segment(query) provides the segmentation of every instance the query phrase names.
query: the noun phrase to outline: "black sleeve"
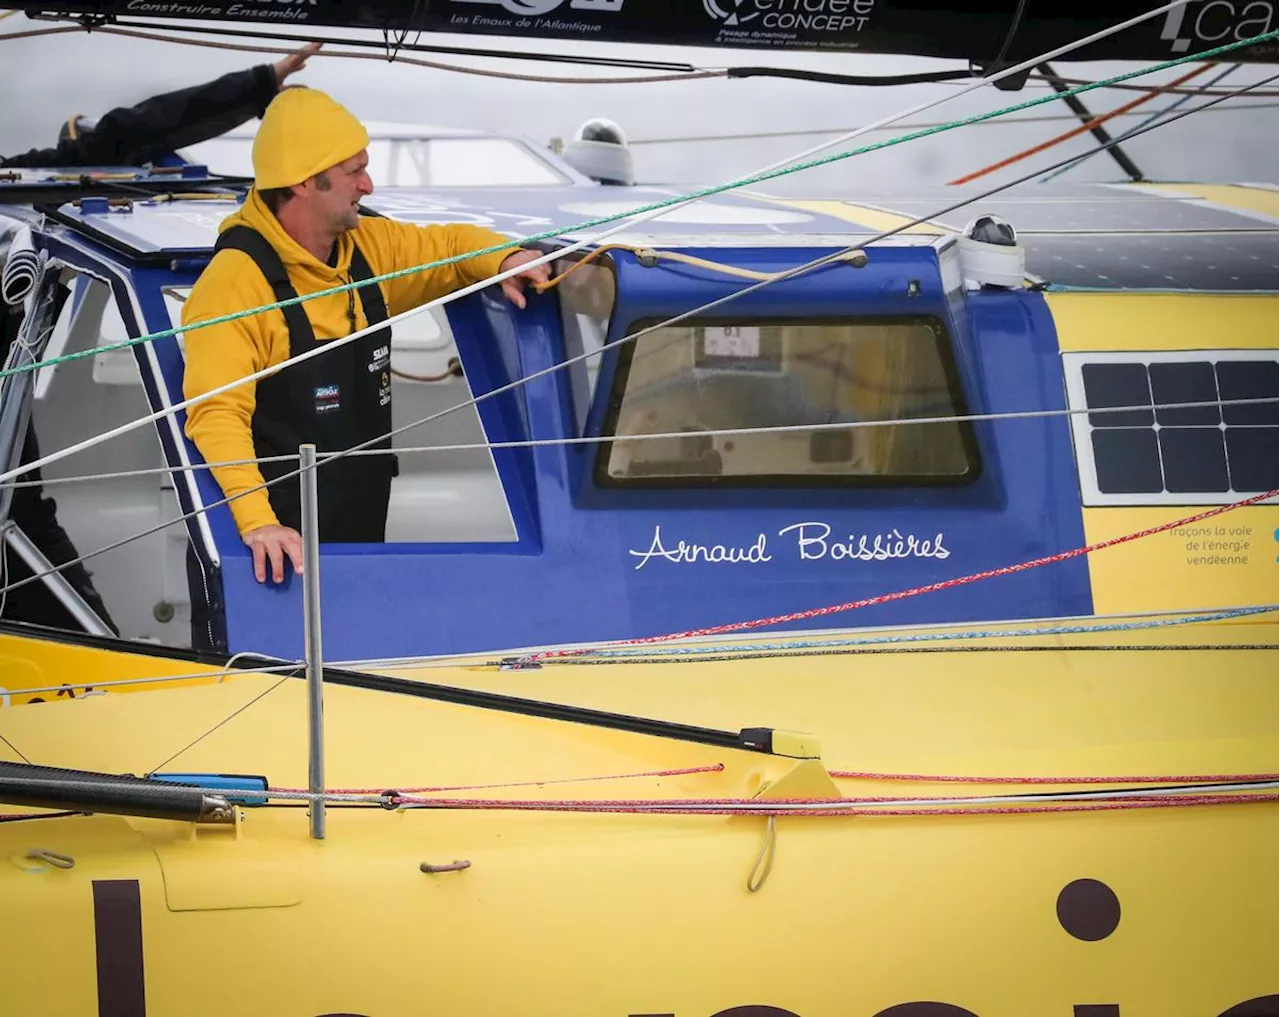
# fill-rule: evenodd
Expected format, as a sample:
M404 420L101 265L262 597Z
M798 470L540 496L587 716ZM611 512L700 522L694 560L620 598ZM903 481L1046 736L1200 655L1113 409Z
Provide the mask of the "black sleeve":
M61 141L57 148L37 149L0 161L0 165L41 167L139 165L184 147L216 137L261 114L279 90L273 66L264 64L240 72L232 72L208 83L152 97L132 107L120 107L107 112L92 130L82 133L78 138Z

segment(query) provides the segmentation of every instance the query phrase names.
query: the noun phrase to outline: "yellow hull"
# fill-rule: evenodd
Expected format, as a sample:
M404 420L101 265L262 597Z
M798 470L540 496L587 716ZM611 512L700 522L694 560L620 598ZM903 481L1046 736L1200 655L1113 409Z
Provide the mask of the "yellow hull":
M56 637L36 638L0 631L0 707L78 698L93 694L174 688L193 683L206 684L222 680L225 668L216 665L151 654L141 645L137 652L104 652L100 647L64 640ZM176 680L171 676L189 676Z
M817 762L331 683L326 689L327 783L334 788L449 788L426 797L488 800L486 808L329 808L326 841L310 841L305 807L245 809L234 827L104 815L0 822L0 933L5 1013L196 1015L674 1015L678 1017L1024 1017L1031 1014L1214 1015L1277 992L1277 831L1275 802L1077 812L1029 812L1027 803L941 815L747 816L508 811L495 802L701 801L823 797L831 782ZM474 687L717 728L764 726L805 730L820 738L825 768L878 773L1026 777L1265 774L1276 770L1277 653L1274 622L1128 634L1126 650L1095 637L1052 636L952 644L946 650L617 665L608 668L550 664L537 671L433 667L410 680ZM298 679L250 674L225 683L0 711L0 755L104 772L262 773L278 788L306 786L306 688ZM1028 786L837 778L843 796L1010 795ZM34 850L75 859L65 870ZM894 1008L929 1001L956 1009Z

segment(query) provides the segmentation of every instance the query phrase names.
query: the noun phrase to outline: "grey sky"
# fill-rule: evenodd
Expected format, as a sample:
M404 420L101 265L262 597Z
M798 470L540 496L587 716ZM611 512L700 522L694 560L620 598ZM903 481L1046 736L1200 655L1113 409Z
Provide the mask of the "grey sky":
M552 136L568 137L586 118L603 115L617 121L633 140L854 127L960 88L951 84L860 88L771 79L710 80L641 85L547 84L499 80L386 62L316 58L295 80L329 91L362 117L516 131L544 144ZM55 142L59 124L71 113L92 114L275 57L164 44L136 39L78 33L2 43L0 56L0 151L10 153ZM856 196L859 188L944 182L1072 128L1066 120L961 129L801 175L770 188L795 194L810 190ZM1193 116L1132 142L1128 150L1151 179L1277 182L1278 129L1275 106ZM613 54L713 66L766 63L856 74L905 73L958 66L926 59L867 55L655 48L625 45L549 43L532 40L439 36L441 43ZM826 135L635 146L641 181L712 181L734 177L820 142ZM913 119L933 122L968 115L1046 94L1034 85L1014 94L987 87ZM437 57L454 63L530 73L581 76L639 73L536 63ZM1093 147L1086 134L989 177L993 184ZM1121 179L1119 168L1102 154L1061 178L1070 181ZM1138 68L1136 63L1057 64L1065 76L1095 78ZM1098 114L1136 97L1138 93L1102 89L1084 100ZM1247 65L1232 73L1220 87L1245 84L1273 74L1275 66ZM0 21L0 34L48 26L17 15ZM1015 117L1066 115L1064 104L1050 103ZM1137 125L1143 117L1123 117L1111 123L1112 134ZM1141 108L1154 113L1175 99L1164 95ZM1141 81L1168 81L1180 71L1165 71Z

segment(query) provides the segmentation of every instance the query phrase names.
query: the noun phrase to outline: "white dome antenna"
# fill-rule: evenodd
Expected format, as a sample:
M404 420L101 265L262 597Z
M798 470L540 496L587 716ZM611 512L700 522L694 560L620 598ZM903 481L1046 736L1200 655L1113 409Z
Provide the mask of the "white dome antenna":
M573 139L565 145L561 157L581 173L603 184L630 186L635 183L634 163L624 132L618 124L606 118L593 118L580 126Z
M1021 288L1025 279L1025 249L1020 243L1013 226L1001 217L988 214L979 216L968 223L959 242L961 272L966 288L976 290L984 287L1007 288Z

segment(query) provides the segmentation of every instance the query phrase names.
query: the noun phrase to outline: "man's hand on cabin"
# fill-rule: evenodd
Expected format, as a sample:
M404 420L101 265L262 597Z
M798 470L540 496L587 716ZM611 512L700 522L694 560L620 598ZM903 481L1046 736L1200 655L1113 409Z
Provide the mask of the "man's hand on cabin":
M528 269L503 281L500 286L507 299L518 308L523 309L527 306L524 289L527 282L544 283L550 280L550 273L548 264L543 264ZM500 272L508 271L542 256L539 252L528 250L519 250L508 256L499 267Z
M244 533L242 539L252 552L254 576L259 583L265 583L268 559L270 561L273 581L278 584L284 582L284 562L286 557L291 561L295 573L301 575L303 571L303 552L301 535L297 530L280 525L267 525Z
M292 74L304 68L308 58L320 50L322 43L318 42L310 42L273 65L277 81L278 87L284 85L286 79Z

